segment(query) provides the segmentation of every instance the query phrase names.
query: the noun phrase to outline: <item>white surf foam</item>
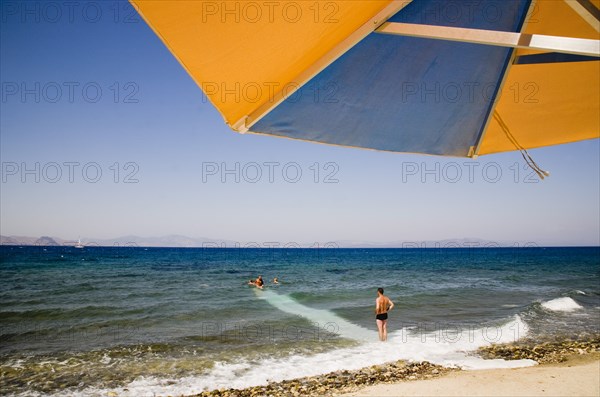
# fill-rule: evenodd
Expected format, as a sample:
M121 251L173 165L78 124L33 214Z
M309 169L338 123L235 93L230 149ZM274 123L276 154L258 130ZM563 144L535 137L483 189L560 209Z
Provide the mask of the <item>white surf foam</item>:
M284 312L303 317L313 322L318 324L325 330L329 330L345 338L361 341L377 341L378 337L377 331L368 329L354 324L338 316L334 313L330 311L311 308L300 304L288 295L283 295L268 291L257 291L259 298L266 300L271 305Z
M569 312L577 310L583 307L569 297L561 297L541 303L541 306L548 310L554 311L565 312Z
M261 361L240 360L232 363L217 362L211 370L202 376L196 376L173 379L150 377L140 377L123 388L108 390L88 389L78 393L78 396L104 395L110 391L116 392L118 396L177 395L186 395L199 393L206 389L225 388L241 388L266 384L270 381L278 381L307 376L312 376L345 369L351 370L397 360L426 361L446 366L454 366L469 370L497 368L512 368L536 365L534 360L485 360L473 354L477 348L495 343L506 343L515 341L525 336L528 332L527 324L517 315L510 321L499 327L456 329L432 327L438 331L420 332L415 329L403 329L390 334L386 343L371 340L377 333L353 324L328 311L309 308L300 304L289 297L268 291L261 291L261 296L274 306L286 312L300 315L314 322L334 321L338 323L340 335L363 341L360 345L312 355L293 355L283 358L266 358ZM58 394L63 397L72 394Z

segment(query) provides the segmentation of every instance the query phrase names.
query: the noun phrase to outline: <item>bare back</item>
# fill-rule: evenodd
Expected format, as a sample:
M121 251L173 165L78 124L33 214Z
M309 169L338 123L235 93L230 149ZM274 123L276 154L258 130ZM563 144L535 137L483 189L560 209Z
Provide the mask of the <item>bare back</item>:
M389 298L383 295L376 299L376 314L381 314L386 313L391 305L391 302Z

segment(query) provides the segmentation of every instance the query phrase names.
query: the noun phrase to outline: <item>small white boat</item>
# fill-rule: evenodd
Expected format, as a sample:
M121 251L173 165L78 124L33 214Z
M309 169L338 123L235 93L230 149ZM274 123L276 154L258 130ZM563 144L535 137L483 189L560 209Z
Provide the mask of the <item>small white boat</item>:
M77 244L73 247L81 249L85 247L84 246L81 242L81 240L79 237Z

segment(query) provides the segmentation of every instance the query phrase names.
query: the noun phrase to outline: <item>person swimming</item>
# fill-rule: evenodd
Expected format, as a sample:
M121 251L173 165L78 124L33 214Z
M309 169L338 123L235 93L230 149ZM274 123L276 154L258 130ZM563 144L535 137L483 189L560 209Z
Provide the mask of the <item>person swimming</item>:
M273 280L274 285L275 284L279 284L278 278L276 276Z
M261 288L262 289L264 285L264 281L263 280L262 275L259 275L257 279L255 280L254 284L255 284L257 288Z

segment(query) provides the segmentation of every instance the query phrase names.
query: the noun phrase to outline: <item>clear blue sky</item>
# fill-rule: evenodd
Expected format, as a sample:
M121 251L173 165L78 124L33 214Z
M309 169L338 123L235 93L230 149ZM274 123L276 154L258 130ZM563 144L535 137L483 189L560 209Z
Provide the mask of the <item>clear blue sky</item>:
M0 61L2 89L0 151L3 168L0 198L1 234L8 235L108 238L126 235L155 236L178 234L245 241L322 242L337 240L396 241L474 237L498 241L531 241L541 245L598 245L600 241L599 187L600 149L598 140L534 150L530 154L553 175L541 183L525 183L528 173L518 152L488 156L473 160L387 153L334 147L276 138L237 134L229 130L216 110L203 100L201 91L144 22L134 15L132 23L126 23L132 8L125 2L83 3L71 10L58 1L56 10L44 2L2 2ZM208 175L203 182L203 165L233 168L240 163L240 183L236 183L233 175ZM270 182L266 163L279 163ZM421 171L437 167L440 180ZM300 180L292 184L297 166L303 171ZM325 183L324 178L333 171L335 183ZM256 178L254 162L261 166L262 177ZM314 162L321 170L315 183ZM35 171L24 174L23 166ZM515 177L515 162L521 169ZM281 175L285 164L289 173ZM97 4L103 4L97 17ZM471 181L468 170L475 170ZM115 162L121 170L116 176ZM405 174L416 169L416 175Z

